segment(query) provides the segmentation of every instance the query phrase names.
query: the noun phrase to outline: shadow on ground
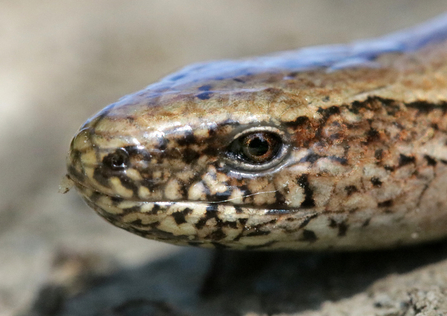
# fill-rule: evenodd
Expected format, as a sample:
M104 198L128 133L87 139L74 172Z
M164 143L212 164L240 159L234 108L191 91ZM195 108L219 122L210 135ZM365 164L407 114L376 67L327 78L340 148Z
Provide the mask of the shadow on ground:
M73 296L62 294L70 292L62 286L46 288L42 290L31 314L51 316L97 316L101 315L120 316L177 315L242 315L250 312L269 315L280 313L286 315L306 310L317 310L324 301L337 301L365 291L374 282L390 274L402 274L432 263L437 263L447 258L447 242L386 251L342 253L230 252L216 252L199 249L185 249L176 254L142 266L116 271L108 275L99 277L92 275L85 289Z

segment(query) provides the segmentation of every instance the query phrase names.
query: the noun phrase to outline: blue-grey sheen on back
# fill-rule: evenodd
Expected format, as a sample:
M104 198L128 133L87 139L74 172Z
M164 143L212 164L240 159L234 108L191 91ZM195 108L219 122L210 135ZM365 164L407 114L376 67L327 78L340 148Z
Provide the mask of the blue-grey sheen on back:
M447 14L443 14L423 24L373 39L357 41L347 45L331 45L317 46L282 52L259 57L237 60L224 60L193 64L182 69L164 78L160 81L146 88L156 92L168 89L175 90L189 84L196 84L210 80L220 80L239 77L250 74L255 75L260 73L290 71L305 71L323 67L330 71L342 68L357 66L375 67L379 66L373 60L379 55L386 53L399 52L411 52L429 44L443 41L447 39Z
M447 68L447 13L419 26L374 39L354 42L350 44L313 47L238 60L224 60L191 65L105 108L86 122L73 139L67 159L68 177L89 206L114 225L144 237L176 244L216 248L248 249L339 250L386 248L429 241L447 237Z

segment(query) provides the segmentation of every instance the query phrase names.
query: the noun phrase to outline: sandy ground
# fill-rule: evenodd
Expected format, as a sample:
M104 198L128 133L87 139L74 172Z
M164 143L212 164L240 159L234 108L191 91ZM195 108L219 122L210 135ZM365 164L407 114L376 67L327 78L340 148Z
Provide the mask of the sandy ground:
M442 261L446 248L443 244L426 247L375 254L290 255L248 255L253 261L242 259L242 263L268 262L253 276L227 271L229 278L221 282L217 296L208 300L197 295L209 265L211 253L203 250L179 248L142 239L108 225L81 202L74 192L64 195L57 193L58 185L65 171L65 156L71 136L88 117L122 96L140 89L184 65L198 61L254 55L304 46L342 42L376 36L424 21L447 9L447 1L343 1L183 0L119 1L115 0L75 1L41 0L37 1L5 0L0 2L0 149L1 180L0 201L0 315L261 315L415 315L431 308L439 312L445 298L447 264ZM234 266L240 259L228 259ZM230 280L246 280L241 285ZM379 256L378 267L372 263ZM420 300L425 307L415 307Z

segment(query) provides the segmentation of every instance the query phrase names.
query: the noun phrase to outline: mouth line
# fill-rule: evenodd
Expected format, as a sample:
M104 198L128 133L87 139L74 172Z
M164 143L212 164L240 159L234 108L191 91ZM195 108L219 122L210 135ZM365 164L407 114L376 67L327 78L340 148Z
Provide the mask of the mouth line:
M259 211L263 211L263 213L267 215L282 214L289 214L301 212L314 212L314 210L310 209L290 207L286 207L277 205L267 205L263 206L248 204L233 204L226 201L209 201L187 200L143 200L113 196L107 194L99 191L94 191L97 195L105 196L111 199L114 199L120 202L128 202L138 204L152 204L162 206L169 207L176 204L179 205L183 204L190 207L196 205L206 206L210 208L210 211L218 211L219 206L236 208L236 210L240 209L241 211L245 209L249 209Z
M141 204L150 203L168 206L175 204L185 204L206 205L214 207L217 211L218 206L235 207L233 208L260 210L264 210L268 214L287 214L301 212L313 212L312 208L294 207L290 207L285 205L275 204L268 205L238 204L233 204L230 199L219 201L193 200L148 200L133 198L128 198L120 196L112 195L86 185L67 175L70 180L73 181L74 185L84 197L91 199L93 195L106 197L119 203L122 202L129 202L137 204ZM265 191L251 194L243 197L244 198L260 194L270 193L275 191ZM84 190L91 190L94 194L85 194Z

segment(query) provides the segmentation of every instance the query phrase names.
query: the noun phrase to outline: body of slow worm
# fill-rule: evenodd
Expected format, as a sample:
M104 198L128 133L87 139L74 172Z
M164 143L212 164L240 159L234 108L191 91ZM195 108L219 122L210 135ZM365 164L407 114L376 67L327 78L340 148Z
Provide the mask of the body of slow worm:
M309 48L236 61L222 61L192 65L156 83L105 108L85 123L72 141L68 158L68 176L87 203L112 224L144 237L181 245L242 249L365 249L391 247L447 237L447 16L441 16L420 26L380 38L351 44Z

